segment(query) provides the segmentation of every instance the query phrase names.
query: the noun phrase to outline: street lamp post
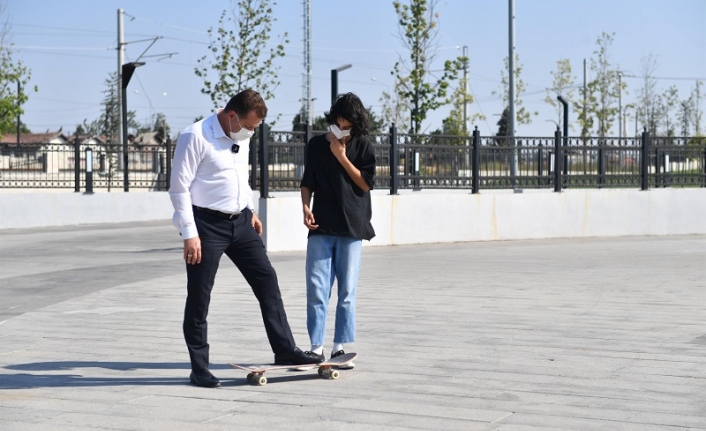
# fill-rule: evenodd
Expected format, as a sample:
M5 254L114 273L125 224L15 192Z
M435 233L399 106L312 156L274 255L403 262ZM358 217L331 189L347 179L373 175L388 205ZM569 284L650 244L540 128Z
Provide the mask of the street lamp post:
M21 83L19 79L17 81L17 103L18 107L17 114L17 147L21 146L20 145L21 139L21 119L20 115L21 109Z
M338 72L345 70L353 66L350 64L347 64L331 70L331 105L334 104L338 95Z
M126 90L130 80L136 68L144 65L144 62L130 62L122 65L121 70L121 110L123 119L122 123L123 147L123 169L124 191L129 192L128 147L128 136Z

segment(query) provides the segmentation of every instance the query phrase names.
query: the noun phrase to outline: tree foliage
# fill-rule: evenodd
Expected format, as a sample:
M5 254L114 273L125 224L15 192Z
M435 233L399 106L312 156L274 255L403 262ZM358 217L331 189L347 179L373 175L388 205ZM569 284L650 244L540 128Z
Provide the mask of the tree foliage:
M601 137L608 136L619 111L616 103L620 95L627 87L624 81L620 81L618 74L621 73L619 67L611 63L609 51L614 39L614 34L603 32L596 42L597 47L591 60L590 68L594 74L594 79L588 83L589 101L587 108L587 115L593 116L597 134Z
M451 97L452 108L447 116L442 123L442 128L443 134L449 135L466 136L470 134L468 123L478 120L485 120L485 116L479 113L475 113L469 117L466 111L466 121L464 121L464 109L468 110L468 106L474 102L474 97L467 91L468 76L459 78L458 83Z
M324 116L317 116L313 119L312 126L312 131L321 131L328 130L329 126ZM292 126L292 131L305 131L307 124L302 120L304 116L301 111L293 117Z
M28 93L27 88L31 78L31 71L19 60L14 60L13 55L12 44L10 40L10 26L7 20L2 18L6 9L6 2L0 0L0 21L0 135L17 132L17 117L24 113L22 106L28 99ZM32 90L37 91L36 85ZM27 130L25 126L23 130Z
M504 146L509 145L509 141L507 138L509 131L509 107L505 107L497 123L498 129L496 135L499 139L495 139L495 144L498 146Z
M517 124L530 124L532 120L532 116L537 116L539 112L529 112L524 106L520 96L526 91L526 83L522 80L521 75L523 68L519 58L519 54L515 52L515 59L514 63L515 73L515 120ZM504 57L504 64L505 68L501 71L501 88L500 92L492 92L496 96L501 95L503 106L509 106L510 97L509 92L509 57ZM507 117L509 123L509 109Z
M267 48L273 22L277 20L272 17L272 7L277 4L268 0L240 0L236 3L231 0L230 9L222 12L217 29L209 28L208 33L210 38L209 53L198 60L199 66L195 68L195 74L203 79L204 85L200 92L209 96L215 108L224 106L231 97L241 91L251 87L259 92L265 100L274 98L274 91L279 84L277 72L281 69L275 65L275 60L280 57L284 57L284 45L289 42L287 33L280 39L280 43L273 47ZM211 76L215 72L215 79Z
M82 124L77 125L76 133L82 132L87 135L104 137L109 145L120 145L119 139L120 131L120 112L121 108L118 97L117 90L117 72L111 72L104 82L105 88L103 91L102 110L98 118L90 122L85 118ZM136 120L136 111L128 111L127 115L128 129L134 129L139 130L141 126Z
M566 100L573 104L575 99L575 77L572 73L572 67L569 59L561 59L557 61L557 66L556 70L550 72L553 77L552 86L547 92L545 100L550 105L555 108L557 116L557 124L562 124L563 112L563 105L557 100L557 96L561 96Z
M438 33L438 15L435 11L436 0L409 0L409 4L398 1L393 1L393 5L397 14L399 29L399 38L404 48L410 52L407 60L401 57L395 65L392 73L396 80L395 90L399 96L407 105L410 112L410 133L420 133L422 123L427 117L427 113L449 103L448 92L449 83L457 78L465 57L459 57L444 62L443 75L437 79L431 72L431 67L434 61L438 50L435 39Z
M396 80L396 87L394 91L390 93L384 90L379 100L382 105L382 110L381 115L384 128L388 128L394 123L398 128L410 124L410 115L409 106L406 101L400 97L400 92L404 90L399 80Z

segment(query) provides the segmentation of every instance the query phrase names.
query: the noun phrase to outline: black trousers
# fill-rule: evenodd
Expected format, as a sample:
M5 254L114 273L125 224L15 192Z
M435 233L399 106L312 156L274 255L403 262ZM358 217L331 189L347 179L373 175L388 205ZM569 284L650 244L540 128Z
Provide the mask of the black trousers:
M186 264L188 293L184 314L183 331L191 362L192 370L198 372L208 368L209 360L209 345L207 339L207 318L211 293L221 256L225 253L236 266L252 289L259 303L267 335L272 349L274 353L286 353L294 350L295 344L284 308L275 270L271 265L262 240L251 225L252 211L246 210L236 220L229 220L194 209L195 221L201 242L202 260L196 265Z

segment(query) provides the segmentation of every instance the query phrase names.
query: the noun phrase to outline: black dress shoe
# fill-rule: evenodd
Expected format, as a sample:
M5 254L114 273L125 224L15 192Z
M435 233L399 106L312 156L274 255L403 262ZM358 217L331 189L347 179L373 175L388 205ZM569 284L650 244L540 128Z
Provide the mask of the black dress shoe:
M323 362L325 359L324 355L319 355L309 351L304 352L296 346L293 351L287 353L275 354L275 365L296 365L317 364Z
M190 375L190 382L195 385L203 387L212 388L220 386L220 381L207 370L197 373L192 371Z

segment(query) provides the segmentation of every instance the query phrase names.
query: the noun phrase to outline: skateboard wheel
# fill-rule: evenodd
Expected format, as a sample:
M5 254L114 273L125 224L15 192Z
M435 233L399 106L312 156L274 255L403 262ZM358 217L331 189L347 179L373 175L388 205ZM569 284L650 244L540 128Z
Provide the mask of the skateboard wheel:
M255 374L253 373L249 373L247 376L247 380L249 383L253 383L255 378Z
M267 382L267 378L264 376L259 376L259 378L256 378L256 383L260 386L262 386L266 384Z
M340 374L339 373L337 370L331 370L329 374L329 378L332 379L338 379Z
M322 377L324 376L324 372L325 370L323 368L319 368L318 371L319 376L323 376Z

